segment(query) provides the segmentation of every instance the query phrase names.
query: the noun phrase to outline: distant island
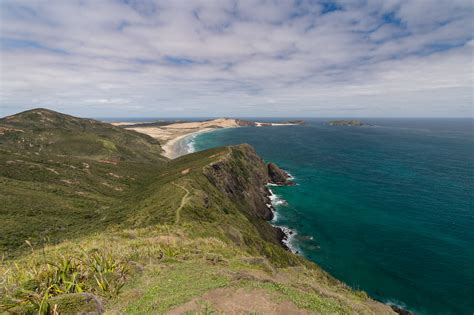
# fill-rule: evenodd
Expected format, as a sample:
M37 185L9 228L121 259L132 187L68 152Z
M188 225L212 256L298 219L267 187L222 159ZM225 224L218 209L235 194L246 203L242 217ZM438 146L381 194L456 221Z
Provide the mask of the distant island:
M158 140L162 146L164 151L163 155L169 158L175 158L187 153L181 144L183 139L194 134L210 131L222 128L253 127L284 126L305 124L303 120L294 120L278 122L261 122L228 118L219 118L211 120L195 121L172 120L168 121L164 120L146 123L142 122L137 123L117 122L111 123L113 125L146 134Z
M353 127L354 126L356 127L368 125L368 124L365 123L358 120L332 120L334 121L330 121L327 123L331 126L349 126Z

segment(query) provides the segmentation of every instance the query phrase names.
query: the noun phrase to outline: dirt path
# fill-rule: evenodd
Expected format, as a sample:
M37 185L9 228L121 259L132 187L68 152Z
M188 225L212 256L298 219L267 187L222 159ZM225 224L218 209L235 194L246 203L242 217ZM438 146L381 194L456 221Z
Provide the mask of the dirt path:
M182 197L180 205L177 209L176 211L176 215L175 224L179 224L180 220L181 210L186 203L188 199L190 192L190 191L183 186L179 184L177 184L173 182L172 184L180 188L185 191L185 195Z
M289 301L280 301L264 290L258 289L234 288L222 288L209 291L203 295L177 307L167 313L169 315L175 315L187 313L208 314L208 313L227 314L260 314L303 315L310 314L306 310L300 309L296 305Z

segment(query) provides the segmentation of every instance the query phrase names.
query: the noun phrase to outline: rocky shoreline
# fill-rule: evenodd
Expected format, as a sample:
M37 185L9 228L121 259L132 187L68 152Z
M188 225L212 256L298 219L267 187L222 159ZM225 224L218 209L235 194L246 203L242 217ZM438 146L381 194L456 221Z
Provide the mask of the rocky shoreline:
M278 167L276 164L270 162L267 164L268 174L271 180L269 184L277 186L294 186L293 177L287 172ZM298 254L297 250L291 247L290 242L291 238L295 236L297 232L287 227L279 226L271 224L277 230L279 241L284 248L296 254ZM267 185L266 190L266 195L265 197L267 201L266 206L271 210L272 216L267 221L272 221L275 217L277 213L274 204L275 195Z

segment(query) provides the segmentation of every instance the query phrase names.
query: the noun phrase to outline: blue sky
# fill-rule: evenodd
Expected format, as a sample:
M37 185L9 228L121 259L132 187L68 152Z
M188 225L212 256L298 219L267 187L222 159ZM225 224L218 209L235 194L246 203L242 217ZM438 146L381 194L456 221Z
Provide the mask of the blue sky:
M414 116L434 117L473 116L473 26L474 10L471 0L358 0L348 1L182 0L170 1L148 0L94 0L46 1L0 0L0 116L36 107L45 107L81 116L147 117L210 116L295 116L393 117Z

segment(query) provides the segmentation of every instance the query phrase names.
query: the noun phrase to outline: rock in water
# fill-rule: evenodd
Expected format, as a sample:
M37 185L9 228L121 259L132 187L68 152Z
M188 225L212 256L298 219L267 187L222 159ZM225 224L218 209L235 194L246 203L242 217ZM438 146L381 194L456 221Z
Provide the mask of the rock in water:
M268 172L271 182L278 185L294 185L294 184L290 179L289 181L290 176L284 171L277 166L276 164L272 163L268 163Z
M393 311L394 311L398 314L403 315L414 315L413 313L398 306L394 305L390 305Z

